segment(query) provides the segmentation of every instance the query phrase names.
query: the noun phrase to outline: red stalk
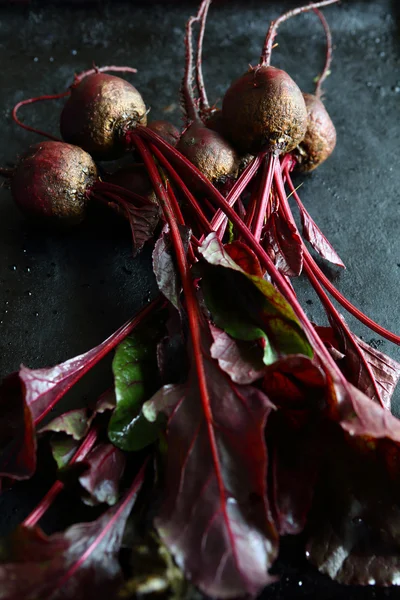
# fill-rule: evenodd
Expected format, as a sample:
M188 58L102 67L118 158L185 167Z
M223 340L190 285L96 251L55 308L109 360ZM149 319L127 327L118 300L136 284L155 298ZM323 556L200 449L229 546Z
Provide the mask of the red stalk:
M24 527L34 527L39 521L52 504L58 495L64 488L64 483L60 481L56 481L38 505L25 519L22 524ZM96 443L99 435L99 426L95 424L88 433L85 439L69 462L69 466L84 459Z
M74 575L74 574L90 556L93 551L114 525L116 521L118 521L120 514L123 513L127 505L139 491L143 483L148 461L148 457L144 463L139 472L136 476L130 488L126 494L118 509L110 519L100 535L98 535L84 553L69 569L60 579L54 589L60 589L67 580Z
M316 85L315 94L317 98L321 98L322 94L322 85L328 76L329 75L332 59L332 36L330 28L328 23L322 12L318 9L314 7L314 11L320 19L326 35L326 59L324 67L322 72L319 77Z
M304 270L312 285L319 297L328 317L332 318L337 323L339 327L344 333L348 342L353 348L368 373L373 385L375 393L382 407L386 408L381 396L375 377L362 351L359 347L350 330L332 303L317 279L313 272L312 265L310 262L310 257L303 241L304 260L303 265ZM283 183L279 187L280 208L284 218L291 222L297 230L297 227L290 209L286 194L282 195L283 187ZM280 177L277 168L276 173L277 177Z
M258 196L257 203L255 207L255 214L253 220L251 229L256 240L260 241L265 220L268 218L267 212L269 212L268 207L270 204L271 189L275 167L278 157L271 153L268 158L265 159L262 176L261 187Z
M97 353L82 366L70 380L67 386L62 390L62 396L90 370L133 331L137 326L155 310L159 309L164 304L164 300L159 296L149 304L142 309L131 319L124 324L116 333L111 335L108 343L106 342L98 353ZM36 427L53 408L57 403L61 396L57 395L51 403L41 412L39 417L33 422Z
M193 355L203 409L205 417L212 456L220 494L221 498L225 498L225 491L218 456L218 450L213 427L213 421L203 361L203 354L201 344L201 314L199 308L195 289L179 231L170 203L168 195L162 184L161 179L151 154L141 139L137 139L135 142L145 164L170 228L171 238L174 248L183 289L185 297L190 333L193 349ZM227 522L226 503L221 506ZM232 548L236 547L232 542Z
M107 182L102 181L98 181L94 183L91 189L91 192L96 193L96 191L104 192L110 192L116 199L120 198L128 200L131 200L135 203L139 202L140 204L145 205L149 204L149 200L146 198L121 186Z
M196 67L196 80L200 103L200 110L201 114L205 113L209 109L209 105L204 82L202 66L202 57L204 36L207 17L209 8L212 0L203 0L200 6L198 15L201 15L200 22L200 27L197 46Z
M381 326L364 314L342 295L329 280L321 270L316 263L309 252L305 244L303 242L303 248L304 254L315 275L320 282L331 295L351 314L370 329L379 335L400 346L400 337ZM301 206L303 206L300 199L297 194L287 170L286 172L286 178L290 190L297 203ZM284 198L286 194L283 189ZM277 188L279 184L277 181ZM283 186L283 181L281 185Z
M284 22L289 19L302 13L303 13L338 2L338 0L322 0L322 1L310 4L305 6L290 10L271 23L264 44L259 63L260 66L269 66L270 64L272 51L275 38L277 34L278 27Z

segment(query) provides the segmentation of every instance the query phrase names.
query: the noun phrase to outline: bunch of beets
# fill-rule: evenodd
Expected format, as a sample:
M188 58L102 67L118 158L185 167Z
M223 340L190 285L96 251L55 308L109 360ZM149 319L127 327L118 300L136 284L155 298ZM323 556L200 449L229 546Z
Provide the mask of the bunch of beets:
M400 421L391 414L391 397L400 374L400 365L355 337L327 294L379 335L399 345L400 338L374 323L342 296L317 265L306 243L325 259L343 268L341 259L305 209L291 180L292 170L312 171L333 153L336 131L321 100L321 85L329 72L332 46L329 26L318 8L337 2L327 0L289 11L270 25L259 61L229 87L219 110L208 103L202 73L202 45L210 0L203 0L196 16L189 18L185 35L186 61L181 93L185 122L183 132L164 120L147 123L148 110L138 90L122 78L104 72L133 69L113 67L96 68L76 76L70 89L60 94L27 100L14 107L14 118L21 126L17 113L21 105L66 95L60 121L62 141L35 130L51 139L32 145L13 170L2 169L16 203L32 218L68 226L82 221L88 202L102 202L129 220L135 253L146 243L154 243L153 268L161 295L98 346L57 366L35 370L24 367L6 377L0 387L0 472L3 491L36 473L37 445L51 453L58 466L57 480L37 507L0 546L0 600L128 598L149 594L183 598L198 590L210 598L254 597L278 578L273 573L281 536L304 533L306 558L321 571L340 583L387 586L400 583ZM314 95L304 94L287 73L270 65L275 36L282 21L312 9L319 16L327 38L326 63ZM63 488L73 486L80 501L105 508L96 518L47 537L37 524ZM114 385L98 399L78 410L56 411L59 400L111 350ZM329 328L311 323L296 296L290 279L304 273L319 297L329 319ZM133 162L109 173L102 163L129 153ZM289 195L301 213L301 233L292 215Z

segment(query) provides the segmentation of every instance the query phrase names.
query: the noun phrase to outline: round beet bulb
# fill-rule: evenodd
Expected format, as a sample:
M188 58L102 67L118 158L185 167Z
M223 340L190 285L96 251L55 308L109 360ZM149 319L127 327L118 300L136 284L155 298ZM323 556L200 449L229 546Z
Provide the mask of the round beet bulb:
M300 89L290 76L284 71L271 66L258 66L251 69L230 86L224 97L222 110L226 134L240 152L244 154L248 153L256 154L262 150L266 150L276 154L291 152L303 139L307 128L307 111L304 98Z
M72 88L70 96L65 105L61 115L60 124L61 135L65 141L79 146L88 152L97 160L109 160L117 158L123 154L126 149L126 132L139 125L146 125L147 121L146 108L142 97L136 88L128 82L118 77L98 72L83 78L79 84Z
M297 160L297 166L299 170L306 172L312 171L327 159L332 153L336 144L336 131L331 119L322 101L314 95L303 93L308 113L308 127L304 138L294 152Z
M207 179L214 183L222 182L229 177L236 177L238 172L239 162L238 155L229 143L217 132L205 127L200 121L195 121L182 135L176 149L200 170Z
M11 180L11 192L16 203L26 215L55 223L69 225L78 224L84 219L87 202L87 193L98 178L97 168L91 156L79 147L61 142L45 141L34 145L21 157Z
M180 136L180 131L173 124L168 121L164 120L156 120L148 123L147 127L155 132L172 146L176 146L179 140Z

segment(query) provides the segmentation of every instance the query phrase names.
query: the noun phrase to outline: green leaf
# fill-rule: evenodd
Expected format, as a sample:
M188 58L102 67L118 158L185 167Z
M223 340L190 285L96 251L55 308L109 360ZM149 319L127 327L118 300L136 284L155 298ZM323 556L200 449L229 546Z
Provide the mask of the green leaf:
M139 331L124 340L117 348L113 362L113 370L115 383L116 407L109 423L108 436L111 442L120 449L127 451L136 451L157 440L159 428L145 419L141 413L141 408L144 402L152 396L159 386L159 382L156 358L156 344L160 337L159 330L146 328L146 330Z
M67 466L71 458L72 458L79 446L79 442L70 436L65 434L61 434L53 437L50 442L53 457L56 462L58 469L62 469Z
M290 305L271 283L261 278L244 272L229 256L214 233L208 236L199 250L204 259L202 266L202 289L207 307L211 312L214 323L234 338L246 341L259 340L264 350L263 362L267 365L272 364L280 357L292 354L302 354L309 357L313 357L313 352L299 321Z

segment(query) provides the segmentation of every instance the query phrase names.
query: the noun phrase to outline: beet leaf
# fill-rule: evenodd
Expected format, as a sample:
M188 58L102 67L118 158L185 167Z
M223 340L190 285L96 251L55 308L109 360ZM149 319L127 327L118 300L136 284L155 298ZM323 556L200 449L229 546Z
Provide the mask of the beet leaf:
M266 240L269 246L273 250L275 257L275 264L278 270L283 274L291 277L300 275L302 270L303 262L303 257L302 242L296 228L288 221L277 213L273 213L268 222L268 226L266 234Z
M325 439L326 456L309 521L310 538L307 547L307 557L323 573L343 584L387 586L398 585L400 581L400 523L399 450L397 445L391 444L391 451L395 453L396 465L395 477L390 476L380 442L376 444L370 440L350 440L338 431Z
M157 343L160 337L160 332L147 328L144 332L139 331L124 340L117 348L113 362L113 370L115 383L116 407L111 417L108 428L108 436L111 442L120 449L127 451L132 451L140 449L157 439L158 433L141 414L141 408L144 401L151 397L160 383L157 370Z
M303 330L290 305L272 284L261 278L245 273L230 257L214 233L208 236L198 251L204 259L202 267L202 288L207 306L211 313L215 324L234 338L246 341L262 340L264 351L264 364L271 364L281 356L295 354L313 355L312 349Z
M62 533L57 533L47 537L38 529L19 527L12 537L3 543L0 554L0 599L9 600L68 600L72 598L79 600L109 599L113 597L122 580L122 574L117 558L126 522L144 480L145 466L140 471L130 489L122 501L93 522L76 524Z
M0 476L5 476L18 480L31 478L36 467L36 440L31 413L25 402L22 385L16 372L4 378L0 386Z
M33 420L36 426L41 421L72 386L78 381L108 353L133 331L140 322L159 305L159 298L143 309L132 319L126 323L101 344L85 353L53 367L33 370L22 365L19 375L25 386L26 402L31 411Z
M249 384L254 382L263 377L267 369L263 361L263 352L261 346L255 342L251 342L236 340L231 337L224 331L211 324L210 327L213 340L210 351L213 358L217 360L221 369L228 374L235 383L242 384Z
M181 286L178 275L176 271L176 267L171 247L171 243L167 226L161 234L155 245L153 253L153 269L159 289L178 311L180 308L180 300ZM190 230L185 227L180 227L180 231L186 252L189 246L190 236Z
M253 387L235 385L210 356L207 348L210 344L203 328L203 364L207 387L207 403L205 407L196 372L193 367L185 384L164 387L143 407L144 413L154 421L160 411L169 416L167 435L168 451L163 504L156 520L156 526L161 537L171 550L177 563L195 584L206 594L217 597L232 598L245 594L254 596L272 579L267 572L277 553L277 540L266 498L267 455L264 439L264 425L273 406L261 391Z
M88 410L84 408L82 409L77 409L69 411L57 417L44 426L39 429L37 433L51 432L60 433L64 433L70 436L75 440L80 440L85 437L90 426L90 419Z
M83 488L88 493L83 496L84 504L94 505L104 503L113 506L119 500L119 486L120 480L124 472L126 460L124 454L117 448L110 444L101 443L94 447L84 459L84 464L88 467L85 471L79 478L79 482Z

